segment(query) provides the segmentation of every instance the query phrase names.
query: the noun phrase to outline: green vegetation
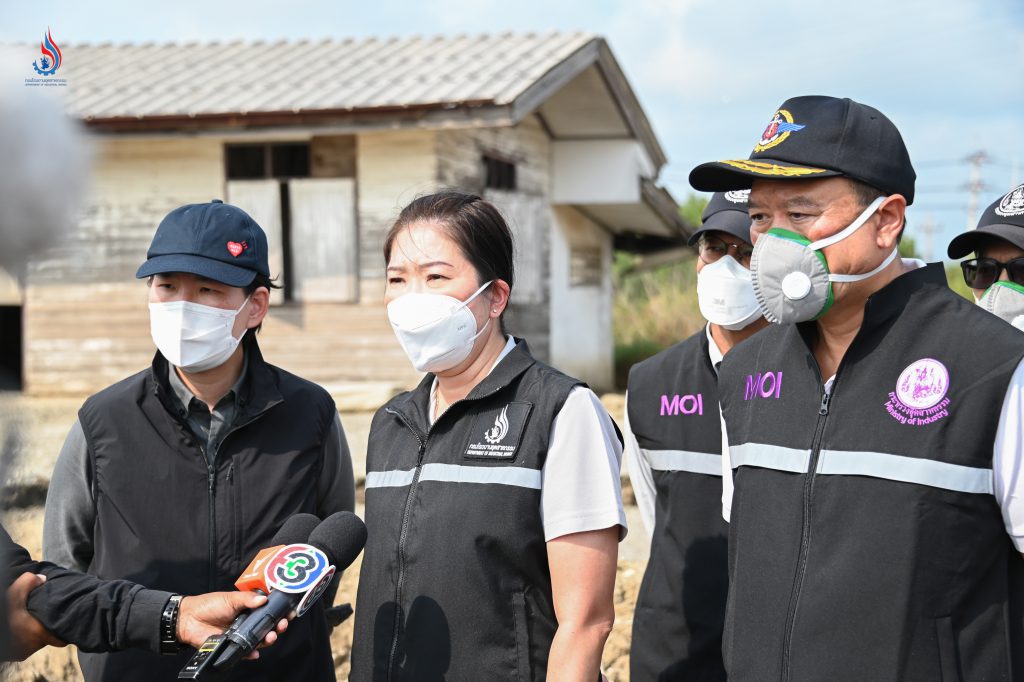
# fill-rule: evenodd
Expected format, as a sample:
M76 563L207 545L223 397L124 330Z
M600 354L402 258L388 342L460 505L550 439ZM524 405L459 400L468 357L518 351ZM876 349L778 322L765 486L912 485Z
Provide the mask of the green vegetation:
M690 225L699 226L702 222L701 217L708 202L707 198L703 196L694 194L689 194L679 207L679 213Z
M951 290L959 294L970 301L974 301L973 295L971 290L964 282L961 270L958 263L947 263L945 266L945 271L948 284ZM920 258L917 252L915 242L912 237L906 236L901 240L899 247L900 256L904 258Z
M688 337L705 324L699 310L696 294L696 251L685 251L676 262L652 268L644 267L642 257L622 252L616 253L613 269L613 280L615 291L613 315L616 384L622 388L626 386L629 368L634 364ZM706 197L690 194L680 207L680 214L692 225L700 225L700 216L707 202Z
M616 254L614 270L615 294L613 308L613 324L615 339L615 364L617 385L625 387L629 368L635 363L651 356L697 331L705 323L699 312L696 293L695 253L691 252L675 263L648 270L636 269L637 256L620 252Z
M967 299L974 302L973 292L965 283L963 277L962 272L958 264L946 264L945 271L947 279L950 289Z
M904 236L900 241L898 248L900 257L905 258L920 258L916 249L916 242L912 237Z

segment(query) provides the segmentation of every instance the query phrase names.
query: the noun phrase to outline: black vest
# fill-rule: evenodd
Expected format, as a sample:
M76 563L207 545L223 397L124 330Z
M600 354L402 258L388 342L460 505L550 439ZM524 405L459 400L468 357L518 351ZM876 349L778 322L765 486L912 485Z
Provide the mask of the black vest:
M654 680L725 680L721 643L727 594L727 525L722 518L721 439L717 376L709 358L707 332L703 329L686 340L631 368L628 397L629 423L644 457L650 464L656 489L655 522L650 557L639 592L634 616L630 660L630 679L639 682Z
M292 514L317 510L317 480L323 465L324 442L335 414L333 401L323 389L264 362L254 338L247 342L248 374L236 411L235 424L220 446L215 465L210 465L171 399L166 360L158 353L152 367L89 397L78 414L88 443L96 509L94 554L88 571L101 578L126 578L150 588L191 595L233 588L233 583L258 549L268 546L274 534ZM321 608L316 608L293 623L278 644L261 652L260 661L240 663L228 680L335 680L326 623ZM172 657L132 650L109 654L79 654L87 681L173 680L193 650Z
M367 455L366 516L369 537L364 553L357 598L351 680L355 682L431 680L467 681L492 680L537 681L545 679L548 652L557 626L541 515L541 471L547 455L551 425L573 387L581 383L533 359L525 342L517 339L517 345L465 399L454 404L430 427L426 408L434 376L428 373L416 390L397 396L377 412L371 426Z
M815 324L773 326L733 348L721 367L719 389L728 432L735 487L730 524L730 585L724 652L730 680L818 680L927 681L1024 679L1024 671L1011 669L1010 652L1024 643L1010 640L1011 563L1017 559L992 491L992 452L1001 407L1011 376L1024 355L1024 335L947 289L943 267L934 263L898 278L867 300L863 324L841 363L829 398L824 397L822 377L809 347Z

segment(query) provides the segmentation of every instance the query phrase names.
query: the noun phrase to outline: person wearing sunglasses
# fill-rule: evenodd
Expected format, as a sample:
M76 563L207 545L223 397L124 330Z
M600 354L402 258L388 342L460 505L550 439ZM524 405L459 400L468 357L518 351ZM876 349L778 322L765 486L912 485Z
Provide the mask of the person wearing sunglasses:
M1024 183L1015 187L988 207L983 214L976 229L957 235L949 244L947 253L950 258L962 258L973 252L976 257L960 262L965 283L974 290L974 298L980 306L1024 331Z
M752 252L746 190L714 194L704 212L701 226L688 241L697 247L697 291L699 307L708 324L695 335L632 367L627 385L624 455L641 517L651 541L651 551L634 613L630 662L632 680L726 680L722 656L722 640L728 584L728 527L721 515L723 484L731 488L731 477L723 478L721 417L718 407L718 365L733 346L767 326L755 297L749 269Z

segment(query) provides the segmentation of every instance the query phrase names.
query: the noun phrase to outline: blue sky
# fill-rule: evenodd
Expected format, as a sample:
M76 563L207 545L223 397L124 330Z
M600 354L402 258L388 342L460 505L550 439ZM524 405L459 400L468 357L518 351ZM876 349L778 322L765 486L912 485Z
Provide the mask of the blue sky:
M918 171L918 196L910 214L910 233L925 252L928 242L917 227L930 220L937 225L930 256L944 256L946 242L967 225L969 167L960 160L976 151L986 151L992 161L983 166L979 210L1024 178L1024 3L1019 0L864 0L855 3L800 0L635 0L631 1L450 0L416 3L377 0L368 2L313 0L228 2L215 0L150 3L116 0L102 3L63 2L6 4L0 12L0 42L37 42L49 25L58 43L115 41L119 42L394 36L545 30L583 30L605 35L644 105L670 159L661 179L681 201L690 191L686 179L690 167L709 159L746 156L775 108L789 96L805 94L848 96L881 109L900 127ZM231 68L229 60L210 68Z

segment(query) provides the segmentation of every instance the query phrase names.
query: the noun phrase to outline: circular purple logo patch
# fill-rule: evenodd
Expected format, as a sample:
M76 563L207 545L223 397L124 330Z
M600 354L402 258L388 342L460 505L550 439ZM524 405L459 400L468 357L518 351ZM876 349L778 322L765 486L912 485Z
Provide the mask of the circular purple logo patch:
M896 394L900 401L908 407L921 410L929 408L940 402L946 395L949 385L949 373L945 366L937 360L930 358L924 358L911 363L901 374L896 385Z

